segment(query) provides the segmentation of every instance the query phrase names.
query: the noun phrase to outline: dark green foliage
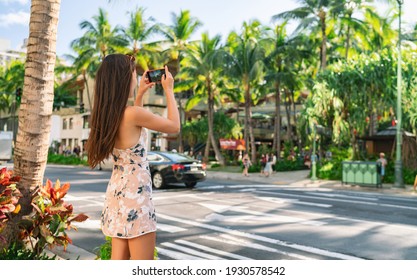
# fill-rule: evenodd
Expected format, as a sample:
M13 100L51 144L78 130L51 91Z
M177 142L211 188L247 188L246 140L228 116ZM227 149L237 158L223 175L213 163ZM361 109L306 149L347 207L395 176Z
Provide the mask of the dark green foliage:
M342 180L342 162L345 161L350 160L352 151L352 149L342 149L335 147L329 148L332 153L332 157L330 160L324 159L320 161L317 166L317 177L321 179L338 180Z
M27 249L24 248L22 244L18 243L12 243L8 248L4 248L0 253L0 260L56 260L56 255L52 256L49 256L44 253L39 255L34 251Z
M67 156L56 154L48 154L48 163L52 163L68 165L82 165L87 166L88 164L85 160L78 158L80 157L72 156Z
M255 165L251 165L248 170L249 174L250 173L260 172L261 170L261 165L257 164L253 164Z
M281 161L277 161L277 162L274 168L275 171L289 171L302 170L308 168L304 165L303 160L283 160Z
M111 240L113 240L109 237L106 237L105 242L104 244L100 245L99 249L98 247L97 250L97 259L106 260L110 260L111 258L111 253L112 249Z

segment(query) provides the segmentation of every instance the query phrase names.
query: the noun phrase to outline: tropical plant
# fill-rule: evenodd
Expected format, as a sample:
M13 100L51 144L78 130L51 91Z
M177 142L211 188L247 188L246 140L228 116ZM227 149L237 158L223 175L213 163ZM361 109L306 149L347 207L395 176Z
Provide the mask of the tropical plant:
M204 157L207 161L210 146L212 146L216 156L221 165L225 165L225 161L220 151L219 145L214 133L214 109L215 103L219 104L220 102L219 81L221 81L220 75L222 63L222 59L218 57L224 53L219 51L220 45L220 36L216 36L210 40L208 33L203 33L201 41L199 45L191 48L183 63L187 66L182 69L182 72L187 74L187 77L192 80L194 96L187 101L186 110L190 110L201 101L204 99L207 103L208 129L208 137L206 143L205 155Z
M127 53L131 53L136 59L135 61L138 67L138 74L143 73L143 70L147 70L150 66L154 68L162 66L161 58L159 54L161 50L160 44L154 43L148 43L149 39L154 33L158 31L158 26L155 22L155 19L151 17L145 19L145 8L137 8L128 14L130 19L127 28L121 30L130 44L126 47L128 49Z
M161 25L159 31L165 39L159 42L159 44L166 45L167 49L163 53L166 63L169 67L171 73L175 76L180 70L181 61L189 47L194 42L189 42L190 38L202 24L197 18L192 17L188 10L184 10L178 15L172 12L172 25L169 26ZM183 121L181 117L183 114L183 105L181 101L182 92L177 93L180 115L180 122L181 128L178 135L179 148L178 146L179 153L184 151L183 142L182 129Z
M71 185L68 183L62 185L58 179L53 187L51 180L47 180L46 184L36 190L32 199L32 204L34 211L29 215L24 217L20 223L22 229L21 238L30 244L31 249L39 255L43 252L46 246L52 247L57 245L67 247L68 244L72 242L65 230L76 229L72 222L80 222L85 221L88 217L83 214L73 214L73 206L67 203L63 200Z
M77 99L75 95L73 95L74 90L77 90L73 88L72 89L71 82L67 82L65 83L58 84L58 83L55 84L54 97L53 109L55 110L59 110L61 108L66 108L71 106L75 106L77 103Z
M21 197L21 193L17 187L18 182L20 181L20 177L16 176L13 176L13 171L2 168L0 171L0 248L2 248L1 244L2 245L8 243L8 237L4 237L1 233L6 228L6 223L12 219L12 214L16 214L21 210L21 206L18 202L19 198Z
M259 21L254 20L252 21L243 23L242 33L231 32L228 37L227 42L227 49L230 54L230 62L224 66L230 78L235 80L239 88L244 92L245 113L244 137L246 145L246 149L248 152L250 143L251 159L252 163L256 161L256 148L251 117L252 113L252 105L259 97L255 89L259 89L259 85L263 83L264 67L263 59L265 58L265 54L264 50L259 42L265 35L265 30Z
M120 26L116 26L115 28L112 28L109 22L107 12L100 8L97 16L93 16L93 22L88 21L84 21L80 23L80 29L86 30L84 34L81 38L76 39L70 44L74 48L79 48L84 51L88 51L92 49L99 53L102 60L107 54L114 53L117 48L121 48L127 46L128 42L126 38L122 35L122 30Z
M320 69L323 70L327 67L327 36L330 31L328 28L329 15L334 4L338 1L334 0L301 0L297 2L299 2L301 6L292 10L281 13L273 16L273 20L277 20L281 19L288 20L292 19L301 20L298 26L296 32L305 30L310 28L312 35L317 33L321 34L320 53Z

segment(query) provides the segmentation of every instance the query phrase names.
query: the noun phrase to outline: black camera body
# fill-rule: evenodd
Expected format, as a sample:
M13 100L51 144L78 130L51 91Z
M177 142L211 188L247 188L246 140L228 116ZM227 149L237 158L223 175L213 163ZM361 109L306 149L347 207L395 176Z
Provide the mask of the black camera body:
M165 69L163 68L159 69L151 70L150 69L147 73L148 80L149 82L160 83L163 75L165 75Z

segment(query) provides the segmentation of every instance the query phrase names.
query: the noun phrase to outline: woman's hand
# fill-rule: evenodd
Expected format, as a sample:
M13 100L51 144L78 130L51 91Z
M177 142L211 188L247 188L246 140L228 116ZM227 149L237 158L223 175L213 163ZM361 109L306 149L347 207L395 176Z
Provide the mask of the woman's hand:
M146 70L143 74L139 82L138 92L137 90L137 92L139 96L143 96L149 88L151 88L156 84L153 82L149 82L147 74L148 70Z
M164 74L161 80L161 83L164 90L166 94L168 93L172 93L173 95L174 83L174 79L171 73L169 72L168 68L169 67L165 65L165 76Z

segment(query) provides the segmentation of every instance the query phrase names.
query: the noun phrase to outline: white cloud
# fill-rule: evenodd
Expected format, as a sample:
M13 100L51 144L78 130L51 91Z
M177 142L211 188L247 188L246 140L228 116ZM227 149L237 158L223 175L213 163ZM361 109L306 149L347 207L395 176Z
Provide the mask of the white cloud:
M30 0L0 0L0 3L5 4L18 3L22 5L26 5L29 1Z
M0 26L20 25L23 25L27 26L29 23L30 17L30 13L21 11L20 12L4 14L0 14ZM5 0L0 0L3 1Z

